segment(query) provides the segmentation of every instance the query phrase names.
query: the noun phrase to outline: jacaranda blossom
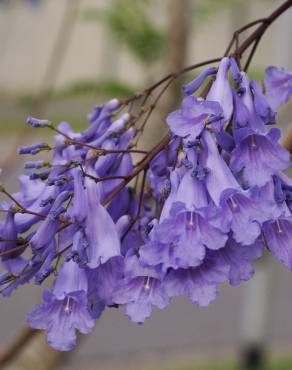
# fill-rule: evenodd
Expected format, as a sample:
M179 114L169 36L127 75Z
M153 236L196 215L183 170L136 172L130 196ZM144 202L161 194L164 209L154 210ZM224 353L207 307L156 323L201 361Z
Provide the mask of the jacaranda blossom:
M219 296L220 285L224 283L235 286L252 278L256 270L253 263L263 255L265 248L288 268L292 270L292 181L283 171L290 168L290 154L280 143L280 130L270 126L276 124L278 107L292 96L291 73L282 68L268 67L263 90L260 82L250 80L246 72L241 71L235 59L224 56L217 67L209 67L183 88L184 96L174 112L169 113L166 119L169 129L167 137L151 151L141 150L137 143L146 123L140 125L141 117L150 113L155 105L147 106L148 95L143 93L122 102L114 98L96 108L87 116L88 126L80 132L75 132L68 123L62 122L57 126L48 120L29 117L27 123L37 129L54 130L56 134L52 145L41 141L31 145L19 147L18 152L23 155L34 155L49 151L52 159L27 160L24 166L26 173L19 178L19 191L11 194L0 184L0 189L7 198L0 203L0 254L2 270L0 276L1 294L8 297L21 285L31 282L41 285L52 281L52 287L44 290L43 301L30 312L27 320L30 327L46 330L49 345L58 350L67 351L76 345L76 331L86 334L92 331L96 320L109 308L123 306L126 316L135 323L142 323L151 316L154 309L165 309L176 296L186 295L191 302L201 307L207 306ZM139 107L140 97L145 104Z

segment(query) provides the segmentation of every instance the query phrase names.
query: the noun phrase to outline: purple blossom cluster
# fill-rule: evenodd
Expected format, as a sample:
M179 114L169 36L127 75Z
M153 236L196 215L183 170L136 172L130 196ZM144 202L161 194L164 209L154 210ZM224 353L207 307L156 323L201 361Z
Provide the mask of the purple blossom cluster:
M1 186L1 191L11 199L1 203L2 219L0 227L0 252L3 269L0 279L2 296L8 296L19 286L34 280L37 285L50 280L53 287L44 291L43 302L35 307L27 316L30 327L46 330L49 345L58 350L71 350L76 343L76 332L89 333L106 307L124 306L126 314L133 322L141 323L151 315L154 306L163 309L170 303L173 297L186 294L191 302L201 307L209 305L218 295L218 286L226 282L236 286L254 275L253 261L261 257L265 247L286 266L292 270L292 181L282 172L290 166L289 153L279 144L280 130L269 126L276 123L276 109L292 96L292 73L276 67L268 68L264 83L264 93L258 82L249 80L248 76L238 68L236 60L226 57L221 60L218 68L208 68L183 88L184 96L180 108L169 114L167 120L170 131L166 145L148 161L149 153L132 149L138 134L131 114L123 112L123 104L114 98L88 114L88 127L80 133L74 132L68 123L62 122L56 129L50 121L29 117L27 123L36 128L49 128L57 132L53 147L42 141L19 149L19 154L34 155L48 151L52 153L51 161L39 160L25 163L26 174L19 177L20 187L19 192L11 195ZM205 98L201 92L210 80L212 84ZM138 172L143 160L147 164ZM145 155L144 160L136 157L141 154Z

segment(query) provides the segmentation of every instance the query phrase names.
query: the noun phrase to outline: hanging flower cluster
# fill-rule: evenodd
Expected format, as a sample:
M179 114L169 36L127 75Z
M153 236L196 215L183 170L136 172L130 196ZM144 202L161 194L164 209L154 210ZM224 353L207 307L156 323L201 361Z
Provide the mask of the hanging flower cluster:
M131 113L123 113L123 104L114 98L88 115L89 127L79 133L74 132L67 123L62 123L56 128L49 121L29 117L27 123L36 128L46 127L57 132L53 148L43 141L19 149L19 154L34 155L48 150L53 154L50 161L37 160L25 163L26 174L20 176L20 189L18 193L10 195L3 186L1 190L11 201L1 203L0 248L1 261L4 271L0 276L2 296L9 296L18 286L33 280L38 284L53 278L52 288L44 291L42 303L36 306L28 316L28 324L34 328L47 330L48 344L59 350L71 350L76 343L76 329L85 334L93 330L95 321L107 307L125 306L126 315L133 321L139 323L150 317L153 306L164 309L174 296L186 294L192 303L202 307L208 305L218 296L218 286L226 281L235 286L253 277L253 261L262 256L264 246L288 268L292 269L292 181L282 172L290 166L289 153L279 144L280 130L269 126L276 123L276 109L292 96L292 73L281 68L269 67L264 82L265 93L257 81L250 81L246 73L242 72L233 58L224 57L217 68L209 68L184 87L184 97L180 108L167 116L170 132L164 145L149 152L134 149L138 133ZM211 81L211 87L205 97L198 92Z

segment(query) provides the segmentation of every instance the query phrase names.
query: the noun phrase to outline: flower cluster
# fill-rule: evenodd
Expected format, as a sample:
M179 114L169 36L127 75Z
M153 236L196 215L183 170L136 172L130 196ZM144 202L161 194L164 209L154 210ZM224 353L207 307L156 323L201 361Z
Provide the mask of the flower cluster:
M269 67L264 82L265 92L257 82L250 81L246 73L240 70L235 60L227 57L222 59L217 68L208 68L183 88L184 97L180 108L168 115L167 121L170 131L164 146L159 150L148 152L134 149L138 133L133 115L123 111L125 105L114 98L88 114L89 127L79 133L73 131L69 124L62 122L56 129L50 121L29 117L27 123L36 128L47 128L56 131L54 146L42 142L19 148L19 154L32 155L48 151L53 153L50 161L38 160L25 163L26 174L20 176L20 191L11 195L1 186L1 190L11 201L1 203L0 248L1 261L4 271L0 276L3 296L8 296L19 286L32 280L41 285L46 279L53 280L52 289L44 291L43 302L35 307L28 316L28 323L34 328L47 330L48 344L59 350L70 350L76 343L76 330L87 334L93 329L95 321L107 307L125 306L126 315L134 322L141 323L151 315L153 306L164 309L174 296L186 294L193 303L201 307L209 305L218 295L218 286L226 281L235 286L251 278L254 273L252 262L261 256L265 247L288 268L292 269L292 249L290 242L292 235L292 181L282 172L290 166L289 154L279 143L280 133L277 128L270 128L276 121L276 109L292 95L292 74L280 68ZM211 87L206 95L201 92L210 80Z

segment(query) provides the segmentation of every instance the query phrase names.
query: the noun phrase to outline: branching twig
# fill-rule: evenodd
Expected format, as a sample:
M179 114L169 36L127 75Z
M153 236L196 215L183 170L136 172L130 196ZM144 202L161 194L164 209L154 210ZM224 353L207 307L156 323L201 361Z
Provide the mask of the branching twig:
M232 39L227 48L225 55L229 55L231 49L234 43L238 43L232 56L240 59L245 51L253 44L253 47L244 68L248 68L250 62L255 52L258 43L268 27L283 13L292 6L292 0L287 0L268 17L252 22L235 32ZM103 200L103 205L108 204L129 182L143 171L144 173L137 213L134 219L138 218L141 210L145 184L146 172L150 163L156 155L168 145L170 141L170 137L168 133L152 150L147 153L143 159L134 168L131 174L121 181L121 183ZM164 83L170 84L173 80L185 73L208 64L219 62L221 58L217 58L204 62L198 63L166 76L148 88L124 101L121 105L125 106L134 101L144 97L144 102L148 99L152 92L158 87ZM19 350L35 333L34 329L26 328L12 345L7 348L0 356L0 365L2 365L14 356ZM259 23L261 25L254 31L240 45L238 37L238 34ZM59 232L70 225L70 222L67 222L63 225L56 231ZM163 88L153 103L157 103L164 90ZM72 246L70 245L58 253L56 257L59 256ZM150 116L153 109L151 107L146 115ZM291 149L292 140L288 139L288 145ZM20 246L19 248L23 248L26 246ZM15 199L12 199L16 205ZM18 206L22 209L21 205Z
M123 234L121 238L121 241L123 241L126 236L131 230L132 228L139 218L141 213L144 195L146 181L146 177L148 168L145 168L144 171L142 181L139 198L137 211L135 216L132 220L127 228Z

